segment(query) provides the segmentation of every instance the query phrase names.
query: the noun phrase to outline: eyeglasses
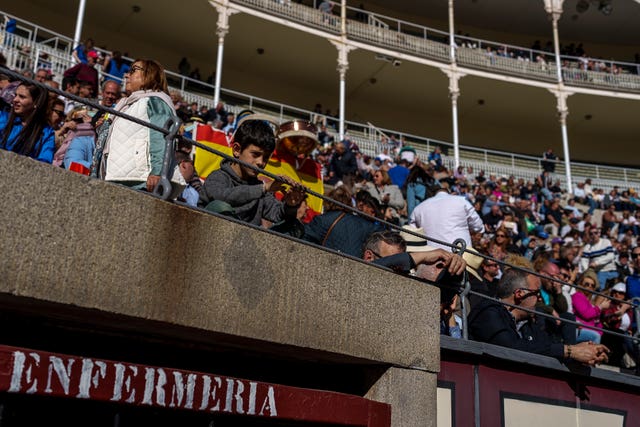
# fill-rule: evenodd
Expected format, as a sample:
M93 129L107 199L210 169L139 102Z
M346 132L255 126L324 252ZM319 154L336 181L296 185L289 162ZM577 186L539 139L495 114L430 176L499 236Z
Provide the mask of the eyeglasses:
M66 117L65 116L64 110L59 110L53 109L53 113L54 112L60 116L62 117Z
M540 299L540 291L539 289L535 290L531 290L527 288L517 288L516 291L519 290L525 292L519 298L520 300L524 300L532 296L536 296L536 298Z
M498 267L498 264L496 263L489 263L485 264L486 269L487 268L491 268Z
M640 256L640 253L631 253L631 258L635 260L636 258L637 260L638 256Z
M595 288L595 284L594 282L590 282L584 281L583 284L584 287L589 288Z
M127 74L133 74L137 71L144 71L144 68L140 66L136 65L133 65L127 72Z
M501 237L503 238L508 237L504 234L496 234L496 237Z

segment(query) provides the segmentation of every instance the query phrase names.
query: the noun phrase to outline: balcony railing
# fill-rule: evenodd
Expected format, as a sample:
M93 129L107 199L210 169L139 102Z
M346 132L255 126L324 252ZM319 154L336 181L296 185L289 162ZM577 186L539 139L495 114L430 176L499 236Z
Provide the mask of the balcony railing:
M442 62L448 62L450 57L447 32L427 27L379 14L348 7L347 35L351 39ZM552 53L501 43L466 37L455 36L457 51L456 57L459 64L472 68L486 70L500 74L514 75L542 81L555 81L555 58ZM569 85L601 89L640 93L640 64L589 58L580 58L563 55L561 59L565 83ZM308 6L285 1L269 0L231 0L232 2L280 16L284 16L297 22L335 33L340 31L340 20L339 11L334 11L337 15L326 15L315 9L319 2L315 0ZM583 70L578 69L580 64L601 64L598 69L607 71Z
M0 45L0 49L7 58L9 67L15 69L32 69L43 68L50 69L60 81L64 71L74 64L67 48L71 39L59 35L58 50L50 40L45 43L35 41L31 38L14 34L12 42ZM535 178L541 168L540 158L536 157L466 146L460 146L461 165L473 167L476 171L483 168L487 173L513 175L529 179ZM445 153L453 148L451 143L410 134L399 131L373 127L373 125L347 121L348 135L368 154L375 155L381 151L380 134L395 135L415 147L424 159L436 145L443 147ZM337 119L303 109L283 104L235 91L222 88L220 92L232 112L237 112L245 108L269 114L281 122L297 118L314 121L318 118L330 124L336 123ZM578 181L585 178L592 178L594 186L609 189L616 185L621 186L638 186L640 182L640 170L575 162L571 162L574 180ZM171 72L167 72L167 77L173 90L179 90L186 102L196 102L200 105L213 106L214 85L199 81ZM564 183L564 163L557 163L557 178ZM480 64L487 60L485 55L472 56L474 51L470 48L469 58L474 58ZM286 7L294 8L298 5L285 6L273 1L277 8ZM555 73L553 69L546 70L552 80ZM466 48L459 48L458 52L466 52ZM5 31L0 31L0 36L6 36ZM41 33L48 31L39 27ZM390 31L382 26L381 30Z

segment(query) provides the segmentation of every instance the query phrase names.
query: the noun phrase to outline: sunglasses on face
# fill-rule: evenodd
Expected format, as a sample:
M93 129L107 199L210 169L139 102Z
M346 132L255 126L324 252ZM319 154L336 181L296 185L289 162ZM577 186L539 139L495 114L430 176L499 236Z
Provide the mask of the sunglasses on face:
M640 253L632 253L631 256L631 258L635 260L636 258L637 260L638 256L640 256Z
M519 296L519 300L524 300L532 296L535 296L538 300L540 297L540 290L531 290L527 288L519 288L515 290L518 290L523 291L523 294Z
M589 282L585 281L584 283L583 281L583 286L587 288L595 288L595 283L591 282Z

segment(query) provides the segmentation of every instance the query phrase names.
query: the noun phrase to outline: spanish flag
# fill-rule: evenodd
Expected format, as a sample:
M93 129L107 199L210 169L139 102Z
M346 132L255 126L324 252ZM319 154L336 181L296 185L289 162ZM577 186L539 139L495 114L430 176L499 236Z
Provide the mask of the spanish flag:
M320 165L312 159L308 157L301 159L287 152L280 152L276 150L271 157L265 169L273 174L289 176L311 190L324 195L324 187L322 179ZM193 133L193 139L204 145L225 153L232 156L231 140L220 130L215 129L208 125L196 124ZM223 158L196 146L194 166L201 179L205 179L210 173L219 168ZM310 209L305 220L309 220L314 216L322 213L322 199L309 195L307 202Z

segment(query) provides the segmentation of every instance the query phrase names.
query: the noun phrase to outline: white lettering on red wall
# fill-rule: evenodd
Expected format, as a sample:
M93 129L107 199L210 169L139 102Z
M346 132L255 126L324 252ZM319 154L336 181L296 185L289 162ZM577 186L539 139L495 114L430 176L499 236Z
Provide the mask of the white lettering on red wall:
M7 392L59 396L134 404L236 414L241 414L269 417L277 417L276 394L272 385L233 378L167 369L90 359L59 356L36 352L25 352L15 350Z

